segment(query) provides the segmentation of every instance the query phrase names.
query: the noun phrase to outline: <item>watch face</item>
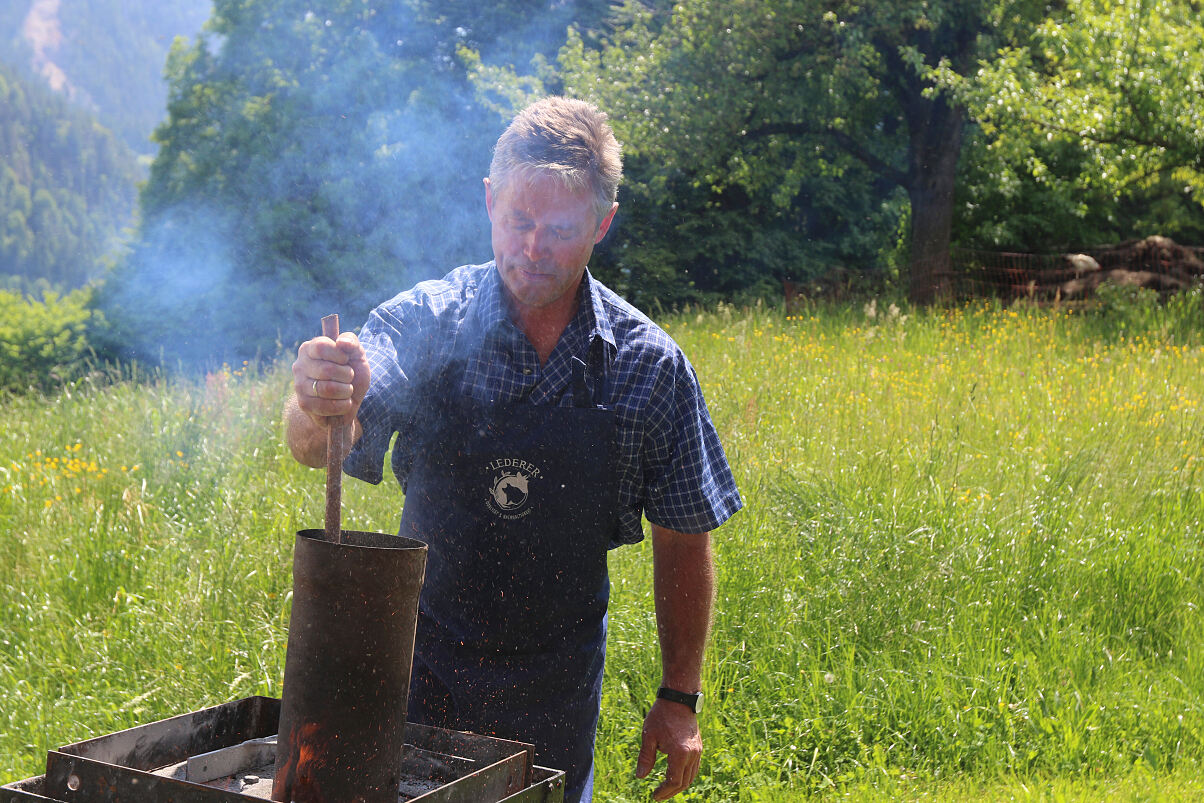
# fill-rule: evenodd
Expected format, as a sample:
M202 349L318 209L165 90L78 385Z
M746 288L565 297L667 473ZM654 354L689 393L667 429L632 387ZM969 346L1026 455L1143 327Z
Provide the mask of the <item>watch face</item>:
M703 696L701 692L695 696L693 707L696 714L701 713L703 705Z

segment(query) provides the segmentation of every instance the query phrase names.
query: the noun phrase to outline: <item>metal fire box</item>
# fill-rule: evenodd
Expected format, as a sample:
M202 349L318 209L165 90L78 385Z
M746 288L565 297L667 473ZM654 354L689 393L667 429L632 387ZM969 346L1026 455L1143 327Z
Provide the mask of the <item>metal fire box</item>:
M225 803L235 801L254 803L269 799L275 770L275 744L281 705L277 698L250 697L48 751L46 774L0 787L0 803ZM398 801L406 803L564 803L564 772L533 765L532 745L407 723ZM328 803L354 803L346 790L325 790Z

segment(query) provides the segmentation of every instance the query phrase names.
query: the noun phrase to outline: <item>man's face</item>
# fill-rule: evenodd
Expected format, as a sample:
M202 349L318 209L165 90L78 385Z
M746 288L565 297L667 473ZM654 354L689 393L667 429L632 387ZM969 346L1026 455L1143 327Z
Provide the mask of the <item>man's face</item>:
M596 216L592 196L586 191L569 191L553 176L536 174L529 176L518 174L495 196L486 178L486 202L491 222L492 244L497 267L505 288L521 315L562 309L575 301L575 295L594 246L606 234L617 207L615 203L600 223Z

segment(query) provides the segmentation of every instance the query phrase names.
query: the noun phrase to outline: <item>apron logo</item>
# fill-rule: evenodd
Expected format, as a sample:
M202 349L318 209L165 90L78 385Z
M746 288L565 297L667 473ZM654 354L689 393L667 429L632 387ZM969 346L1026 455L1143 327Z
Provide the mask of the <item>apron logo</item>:
M542 475L540 469L525 460L506 458L499 458L489 463L485 468L490 477L486 505L488 509L500 518L512 520L521 518L531 513L531 507L527 505L530 497L530 481L540 479Z

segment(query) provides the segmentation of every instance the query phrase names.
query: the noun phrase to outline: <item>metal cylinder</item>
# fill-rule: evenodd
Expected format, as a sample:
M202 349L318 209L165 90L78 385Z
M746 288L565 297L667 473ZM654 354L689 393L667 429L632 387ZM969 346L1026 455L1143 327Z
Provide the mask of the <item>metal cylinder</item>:
M397 803L418 602L425 570L427 547L420 541L388 534L341 530L341 543L330 542L322 529L298 531L294 554L293 600L286 656L273 800L289 803Z

